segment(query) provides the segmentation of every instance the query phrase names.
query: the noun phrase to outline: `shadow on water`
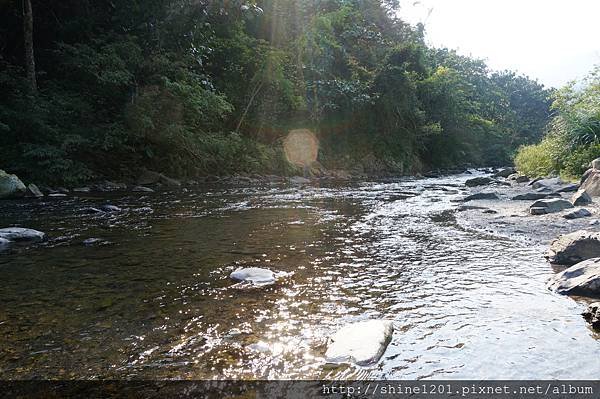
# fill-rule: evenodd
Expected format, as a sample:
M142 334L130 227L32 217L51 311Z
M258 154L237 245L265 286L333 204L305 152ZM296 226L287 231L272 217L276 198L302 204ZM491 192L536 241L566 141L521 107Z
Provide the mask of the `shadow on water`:
M0 353L0 378L441 378L595 378L600 370L600 345L579 314L584 303L547 292L544 281L554 272L541 256L541 249L460 228L455 214L465 175L436 179L410 179L342 185L310 186L218 187L143 196L99 196L35 202L1 202L0 225L19 224L47 232L51 240L39 245L14 248L0 255L1 294L0 328L3 344ZM394 337L380 363L372 368L326 365L323 359L327 336L345 323L370 318L394 320ZM289 278L267 288L239 288L227 276L238 267L252 265L292 273ZM108 215L87 213L86 208L106 203L118 205L123 211ZM89 247L81 243L88 238L101 239Z

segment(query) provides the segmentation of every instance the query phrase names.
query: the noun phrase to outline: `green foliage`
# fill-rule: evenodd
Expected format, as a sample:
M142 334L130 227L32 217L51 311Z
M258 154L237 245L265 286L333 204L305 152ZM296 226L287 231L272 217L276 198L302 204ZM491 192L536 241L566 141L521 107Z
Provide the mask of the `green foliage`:
M519 172L523 173L531 177L542 177L558 172L561 155L563 151L564 142L559 136L546 136L540 143L521 147L518 152L515 158L515 164Z
M31 95L24 79L18 3L0 5L0 64L0 123L2 167L26 179L73 184L94 178L133 175L142 167L182 176L216 173L292 173L281 151L281 138L292 128L310 128L320 136L320 160L326 167L351 168L364 164L400 173L460 164L507 164L517 147L540 139L548 119L548 91L536 82L509 72L491 73L482 61L459 55L450 50L428 48L423 41L423 26L411 27L395 16L396 0L239 0L224 2L180 0L115 0L111 2L86 2L67 0L60 3L33 1L39 92ZM568 141L582 160L590 155L588 149L599 141L598 114L590 111L592 99L582 100L574 90L564 90L554 103L562 118L555 120L555 127L570 132ZM578 160L563 165L575 171Z
M539 144L521 148L514 159L518 169L536 176L541 176L553 171L570 178L579 176L585 171L593 159L600 157L600 67L596 67L581 83L577 89L574 82L555 92L552 107L555 114L549 126L549 133ZM535 162L539 162L539 167L535 166Z

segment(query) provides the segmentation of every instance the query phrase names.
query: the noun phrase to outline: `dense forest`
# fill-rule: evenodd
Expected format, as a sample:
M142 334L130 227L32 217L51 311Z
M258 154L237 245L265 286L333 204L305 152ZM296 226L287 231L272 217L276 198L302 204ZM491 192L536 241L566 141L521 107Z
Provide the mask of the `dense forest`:
M550 122L547 134L540 143L522 147L517 154L515 163L522 172L534 176L544 176L552 174L559 174L567 178L577 178L589 167L590 160L600 157L600 66L597 66L589 75L580 82L574 81L554 93L552 106L553 116Z
M1 168L30 180L71 184L96 178L132 176L144 167L177 176L241 173L293 174L296 170L284 159L281 141L290 129L305 128L314 131L320 140L319 160L326 168L359 169L366 172L404 174L457 165L508 165L518 147L541 140L550 116L551 92L535 81L508 71L492 72L483 61L459 55L454 51L426 46L423 25L411 26L397 17L403 3L391 0L148 0L74 1L11 0L0 3L0 134ZM569 92L558 94L568 103ZM563 109L559 99L554 108Z

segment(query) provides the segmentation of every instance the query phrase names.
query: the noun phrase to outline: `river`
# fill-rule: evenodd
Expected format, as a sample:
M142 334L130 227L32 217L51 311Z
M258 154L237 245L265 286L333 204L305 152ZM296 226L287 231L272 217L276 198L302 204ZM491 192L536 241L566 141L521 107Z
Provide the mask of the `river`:
M293 379L300 378L487 379L597 378L600 373L600 342L579 314L584 304L548 291L544 283L555 272L542 256L547 246L480 232L461 225L455 199L462 197L467 174L438 178L418 179L408 178L371 182L296 186L267 184L244 187L217 185L151 194L83 194L78 198L49 198L39 201L4 201L0 203L0 227L19 225L45 231L51 239L41 244L17 247L0 255L0 337L0 379L56 378L90 378L195 379L228 378ZM323 360L327 336L346 323L371 318L392 319L395 329L392 341L377 366L328 365ZM290 277L266 288L241 288L227 277L239 266L260 266L291 273ZM109 203L123 208L114 214L87 214L84 208ZM82 240L93 237L103 240L91 246L82 245Z

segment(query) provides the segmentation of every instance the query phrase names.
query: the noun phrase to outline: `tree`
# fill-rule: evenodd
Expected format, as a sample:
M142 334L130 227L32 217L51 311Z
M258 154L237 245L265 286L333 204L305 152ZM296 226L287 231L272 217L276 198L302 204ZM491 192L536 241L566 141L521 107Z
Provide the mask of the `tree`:
M25 63L27 79L32 93L37 93L37 85L35 65L34 47L33 38L33 14L31 0L23 0L23 19L24 35L25 57Z

